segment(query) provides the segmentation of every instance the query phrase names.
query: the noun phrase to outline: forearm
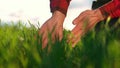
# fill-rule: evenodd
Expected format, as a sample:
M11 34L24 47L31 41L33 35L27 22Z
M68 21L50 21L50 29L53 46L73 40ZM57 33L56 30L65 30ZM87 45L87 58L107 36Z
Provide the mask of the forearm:
M103 16L106 18L109 16L112 18L120 17L120 0L114 0L110 2L99 8Z
M51 11L52 13L57 10L58 11L62 12L65 16L66 15L68 7L70 3L70 0L50 0L50 5Z

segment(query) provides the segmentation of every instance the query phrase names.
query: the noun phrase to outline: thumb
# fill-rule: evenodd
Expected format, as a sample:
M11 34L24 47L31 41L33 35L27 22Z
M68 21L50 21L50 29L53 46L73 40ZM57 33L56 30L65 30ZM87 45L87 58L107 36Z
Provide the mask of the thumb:
M75 19L74 19L72 23L74 24L72 25L77 25L78 24L80 20L77 18Z

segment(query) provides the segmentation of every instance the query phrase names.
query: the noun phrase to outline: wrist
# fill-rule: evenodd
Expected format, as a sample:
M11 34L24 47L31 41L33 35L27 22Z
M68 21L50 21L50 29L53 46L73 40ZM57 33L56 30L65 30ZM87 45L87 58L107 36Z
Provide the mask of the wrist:
M52 16L56 17L60 17L65 18L65 15L61 12L57 10L53 12L55 13L52 14Z
M98 17L99 17L100 20L104 20L105 18L105 16L101 13L100 9L96 9L95 12L96 12Z
M55 11L52 15L52 19L53 17L54 21L60 21L55 23L62 24L63 24L65 17L65 16L62 12L58 11Z

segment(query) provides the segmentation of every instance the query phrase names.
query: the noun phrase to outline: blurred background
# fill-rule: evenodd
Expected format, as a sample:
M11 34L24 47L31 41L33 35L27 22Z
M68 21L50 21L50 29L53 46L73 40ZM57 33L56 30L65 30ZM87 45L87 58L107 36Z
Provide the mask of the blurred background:
M38 34L39 29L38 31L34 26L30 24L30 28L28 28L22 24L21 23L27 24L29 20L32 24L37 25L39 21L40 25L39 28L46 20L50 18L52 14L51 14L49 6L49 0L0 0L0 63L0 68L120 68L120 19L117 20L114 25L110 26L109 26L111 19L109 18L105 21L102 22L92 30L85 34L78 43L75 48L72 48L67 41L68 36L70 32L66 30L64 30L63 35L63 39L60 41L56 40L54 44L50 37L51 33L52 32L48 33L48 35L49 40L48 45L45 49L42 49L42 36ZM67 16L65 20L64 27L66 29L70 30L75 26L71 24L74 18L75 18L83 11L91 8L93 0L72 0L68 10ZM13 21L13 23L19 23L15 25L14 26L11 21ZM1 24L2 23L10 23L13 25L7 24Z

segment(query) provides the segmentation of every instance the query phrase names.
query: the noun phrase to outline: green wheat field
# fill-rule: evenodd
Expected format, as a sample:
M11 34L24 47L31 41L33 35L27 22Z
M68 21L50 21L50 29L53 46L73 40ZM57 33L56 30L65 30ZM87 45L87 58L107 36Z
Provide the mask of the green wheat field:
M18 24L12 24L7 24L0 22L0 68L120 68L120 18L114 25L110 26L109 25L109 20L100 23L99 28L96 28L97 26L93 29L84 35L74 49L71 45L67 43L67 37L70 32L71 31L64 30L64 36L62 40L63 41L57 41L54 43L50 43L53 41L49 41L50 47L51 48L46 47L45 49L42 49L41 43L42 45L41 38L43 37L38 34L40 28L36 28L34 25L30 24L30 27L26 27L26 25L22 24L23 23L19 21Z

